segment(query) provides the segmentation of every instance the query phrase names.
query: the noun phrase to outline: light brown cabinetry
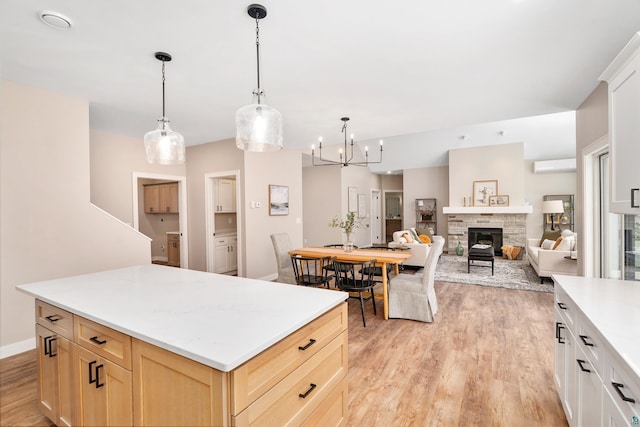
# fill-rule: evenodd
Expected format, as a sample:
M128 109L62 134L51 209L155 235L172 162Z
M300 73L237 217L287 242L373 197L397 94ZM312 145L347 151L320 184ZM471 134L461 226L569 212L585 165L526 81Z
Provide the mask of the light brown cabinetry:
M42 412L59 426L70 426L75 424L72 404L73 400L71 394L72 390L71 375L72 366L71 353L71 340L73 336L73 327L72 314L40 301L36 302L36 329L38 364L39 390L39 406Z
M178 185L177 181L172 183L152 184L144 185L144 209L145 213L178 213Z
M75 405L75 425L182 425L194 426L295 425L344 425L348 401L348 385L346 381L348 366L348 316L346 303L342 303L230 372L223 372L78 316L74 317L75 344L71 344L73 360L73 388L68 401ZM40 369L49 372L53 369L41 360ZM47 391L51 386L46 381Z
M180 267L180 234L167 234L167 249L168 259L167 263L169 266Z

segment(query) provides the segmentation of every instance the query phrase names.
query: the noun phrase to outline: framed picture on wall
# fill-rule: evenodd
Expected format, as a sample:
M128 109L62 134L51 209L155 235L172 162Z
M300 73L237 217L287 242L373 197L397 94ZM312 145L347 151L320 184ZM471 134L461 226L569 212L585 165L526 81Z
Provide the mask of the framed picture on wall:
M490 206L490 196L494 196L498 194L498 180L485 180L481 181L473 181L473 206Z
M509 196L507 195L497 195L493 196L489 196L489 206L494 207L508 207L509 205Z
M269 185L269 215L275 216L280 215L288 215L289 211L289 195L288 186L274 185Z
M360 218L364 218L367 216L366 213L366 195L364 194L358 194L358 217Z

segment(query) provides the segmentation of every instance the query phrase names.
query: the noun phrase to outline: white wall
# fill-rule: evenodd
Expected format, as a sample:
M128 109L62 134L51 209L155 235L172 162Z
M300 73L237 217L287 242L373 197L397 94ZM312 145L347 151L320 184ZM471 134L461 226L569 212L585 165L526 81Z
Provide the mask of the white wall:
M370 225L371 220L370 215L370 209L371 189L379 189L381 184L380 176L370 172L367 167L350 166L341 168L342 181L341 186L342 201L341 218L345 219L349 210L348 199L348 187L356 188L358 194L364 195L365 205L365 217L358 217L363 227L356 229L352 235L352 239L355 244L360 247L370 245L372 240ZM347 239L343 232L339 242ZM356 209L358 208L356 203Z
M301 247L303 242L302 207L302 153L298 151L283 150L276 152L260 153L244 152L245 187L244 202L245 215L246 219L245 224L246 276L250 278L276 278L277 266L270 235L274 233L288 233L293 247ZM269 216L269 184L289 186L289 215ZM261 208L250 208L251 201L260 202Z
M1 84L0 115L0 232L2 236L0 246L0 358L35 347L34 330L34 302L32 298L16 291L14 286L26 283L150 262L150 246L147 238L94 206L90 202L89 143L89 110L87 102L4 80Z
M511 206L523 206L525 198L523 161L524 157L524 143L519 143L449 150L449 206L459 207L464 206L464 197L471 197L473 190L473 182L481 180L498 180L498 195L509 195Z
M341 229L331 228L328 225L332 218L336 216L340 217L342 213L341 168L337 166L326 166L324 167L306 167L302 168L303 186L303 223L304 246L319 246L342 243L344 239Z
M430 198L437 198L437 227L436 234L447 237L447 216L442 213L442 208L449 205L449 166L441 166L439 167L409 169L403 170L403 187L404 209L403 213L405 228L414 227L416 222L415 211L415 199Z

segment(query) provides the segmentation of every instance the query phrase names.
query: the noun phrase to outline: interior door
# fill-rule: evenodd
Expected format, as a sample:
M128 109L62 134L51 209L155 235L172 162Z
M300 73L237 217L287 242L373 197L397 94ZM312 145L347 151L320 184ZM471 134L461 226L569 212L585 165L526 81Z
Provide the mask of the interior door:
M372 243L382 243L382 227L381 204L381 194L379 190L372 190L371 195L371 237Z

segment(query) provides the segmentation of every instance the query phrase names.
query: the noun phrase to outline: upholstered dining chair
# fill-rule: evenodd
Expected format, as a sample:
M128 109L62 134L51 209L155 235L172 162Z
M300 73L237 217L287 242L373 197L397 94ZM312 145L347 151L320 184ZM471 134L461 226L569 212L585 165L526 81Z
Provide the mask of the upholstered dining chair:
M434 240L431 246L426 259L422 277L418 275L400 274L394 277L393 282L389 283L388 291L389 303L389 317L415 320L425 322L433 322L438 309L438 307L434 285L435 271L438 260L443 250L444 240L443 236L434 236Z
M272 234L271 238L276 258L278 275L276 282L291 284L296 284L295 276L294 273L290 258L289 251L293 250L288 233L279 233L277 234Z
M334 261L335 281L337 289L350 293L349 298L358 298L360 302L363 322L363 326L366 327L365 313L364 306L364 301L372 300L374 315L377 315L373 289L376 284L373 279L373 269L377 260L373 260L360 262ZM371 296L363 297L363 292L369 292ZM351 293L358 293L358 296L352 296Z
M295 278L297 284L303 286L311 286L316 287L325 285L329 289L329 283L331 279L328 275L327 265L333 264L334 258L330 256L319 258L306 257L294 254L290 257Z

